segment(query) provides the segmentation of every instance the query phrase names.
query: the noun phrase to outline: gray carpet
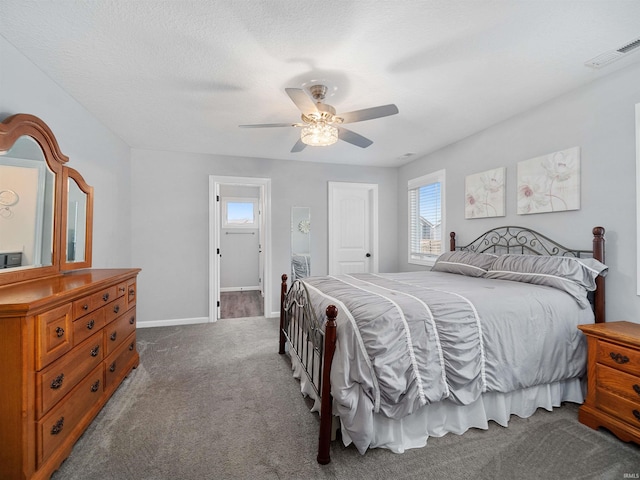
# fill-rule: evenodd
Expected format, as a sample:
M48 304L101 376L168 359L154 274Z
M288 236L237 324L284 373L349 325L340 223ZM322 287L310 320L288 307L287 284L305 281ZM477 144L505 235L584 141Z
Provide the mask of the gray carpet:
M595 431L577 422L577 405L567 404L550 412L541 409L528 419L512 418L508 429L492 423L488 430L471 430L461 436L450 434L440 438L430 438L427 447L396 454L379 448L361 455L353 448L335 442L332 446L332 463L323 467L315 462L319 416L308 411L310 404L300 395L298 382L292 377L288 358L277 354L277 319L242 318L201 325L139 329L137 335L142 364L125 381L73 449L72 453L52 479L122 480L133 479L397 479L612 479L635 478L640 474L640 446L622 443L605 430Z

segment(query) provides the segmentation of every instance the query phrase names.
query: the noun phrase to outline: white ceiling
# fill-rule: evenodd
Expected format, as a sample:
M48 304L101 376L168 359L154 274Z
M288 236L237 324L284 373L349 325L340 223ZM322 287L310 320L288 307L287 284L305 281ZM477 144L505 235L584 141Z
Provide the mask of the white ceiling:
M397 166L434 151L557 96L640 60L640 49L598 71L584 66L584 62L611 49L619 48L640 35L640 0L500 0L392 0L310 0L202 0L164 1L112 0L90 1L1 0L0 5L0 34L130 146L136 148L362 165ZM399 115L350 124L348 128L375 141L366 150L341 141L331 147L309 147L299 153L289 153L299 136L298 128L240 129L238 124L299 122L299 111L285 93L285 87L301 87L319 81L329 85L331 93L327 100L339 113L391 103L398 105Z

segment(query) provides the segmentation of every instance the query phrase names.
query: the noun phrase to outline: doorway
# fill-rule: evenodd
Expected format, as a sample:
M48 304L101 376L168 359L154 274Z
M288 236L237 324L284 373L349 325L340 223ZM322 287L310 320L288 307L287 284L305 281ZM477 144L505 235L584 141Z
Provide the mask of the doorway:
M232 318L267 315L271 310L270 292L271 286L269 281L270 267L270 179L243 177L230 177L210 176L210 323L222 318Z

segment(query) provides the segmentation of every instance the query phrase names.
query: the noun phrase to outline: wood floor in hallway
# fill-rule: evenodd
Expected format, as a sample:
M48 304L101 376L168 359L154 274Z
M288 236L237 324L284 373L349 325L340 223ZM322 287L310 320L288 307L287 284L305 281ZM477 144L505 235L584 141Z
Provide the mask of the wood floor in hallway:
M221 319L233 318L252 317L262 316L264 314L263 307L264 301L260 291L254 290L246 291L221 292L220 303L221 301Z

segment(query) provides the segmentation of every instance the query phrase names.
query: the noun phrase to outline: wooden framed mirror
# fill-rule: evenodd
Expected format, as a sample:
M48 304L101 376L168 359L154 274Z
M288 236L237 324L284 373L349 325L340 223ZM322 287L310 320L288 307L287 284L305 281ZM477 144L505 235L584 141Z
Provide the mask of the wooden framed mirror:
M61 231L62 235L61 256L61 270L72 270L91 267L92 249L92 228L88 228L92 225L93 215L93 188L86 183L81 175L74 169L65 166L62 177L62 220Z
M78 172L65 166L69 159L61 151L54 135L48 126L39 118L28 114L16 114L5 119L0 125L0 285L55 275L61 271L89 267L91 263L92 215L93 192ZM74 226L82 226L84 236L81 260L68 261L66 248L68 219L69 184L74 184L72 196L77 203L79 219L74 219Z

